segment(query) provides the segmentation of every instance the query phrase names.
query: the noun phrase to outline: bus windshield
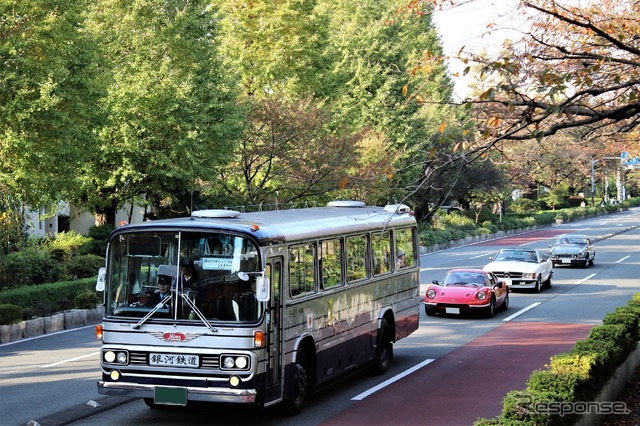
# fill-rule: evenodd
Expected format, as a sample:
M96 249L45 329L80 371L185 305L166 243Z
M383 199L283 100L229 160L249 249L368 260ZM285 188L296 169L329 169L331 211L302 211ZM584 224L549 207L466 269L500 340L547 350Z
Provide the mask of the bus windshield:
M107 266L105 312L107 316L143 318L147 321L160 318L189 321L239 321L256 322L262 314L262 307L255 297L255 282L261 272L259 252L255 244L249 239L239 235L217 232L170 232L148 231L123 233L115 237L110 243Z

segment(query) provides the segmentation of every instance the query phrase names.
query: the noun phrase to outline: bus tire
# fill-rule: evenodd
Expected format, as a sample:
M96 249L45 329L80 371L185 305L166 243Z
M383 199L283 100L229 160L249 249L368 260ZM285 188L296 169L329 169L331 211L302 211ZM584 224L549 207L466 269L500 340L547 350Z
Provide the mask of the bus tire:
M288 400L284 406L284 412L288 415L294 415L299 413L302 409L309 395L310 389L307 358L304 349L299 348L297 352L296 360L293 364L289 383L290 387Z
M383 319L379 330L378 341L375 358L373 366L373 374L380 375L386 373L389 365L389 361L392 356L392 344L390 328L386 319Z

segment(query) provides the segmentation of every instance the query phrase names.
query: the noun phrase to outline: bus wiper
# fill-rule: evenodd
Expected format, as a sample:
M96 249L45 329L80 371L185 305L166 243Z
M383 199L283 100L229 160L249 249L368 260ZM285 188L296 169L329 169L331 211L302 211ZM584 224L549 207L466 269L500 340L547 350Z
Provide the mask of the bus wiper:
M186 301L189 306L202 322L213 332L217 332L218 330L211 325L211 324L204 316L201 312L195 305L192 300L183 293L180 293L180 296Z
M171 300L172 296L172 294L170 294L167 296L160 302L146 315L133 327L135 329L139 329L141 325L142 325L155 313L167 303Z
M213 332L217 332L217 329L213 327L211 323L207 320L201 312L195 305L184 293L180 293L181 298L186 301L189 306L202 322ZM171 300L173 296L172 293L166 297L159 303L132 328L138 329L156 312Z

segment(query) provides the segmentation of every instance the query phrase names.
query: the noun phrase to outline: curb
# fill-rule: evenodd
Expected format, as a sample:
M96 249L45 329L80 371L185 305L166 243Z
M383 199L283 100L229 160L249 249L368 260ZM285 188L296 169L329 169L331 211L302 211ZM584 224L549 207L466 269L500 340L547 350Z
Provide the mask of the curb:
M26 339L50 334L64 330L73 329L89 325L101 323L104 312L104 306L99 306L93 309L74 309L67 311L54 314L50 316L37 318L7 325L0 325L0 344L4 344Z

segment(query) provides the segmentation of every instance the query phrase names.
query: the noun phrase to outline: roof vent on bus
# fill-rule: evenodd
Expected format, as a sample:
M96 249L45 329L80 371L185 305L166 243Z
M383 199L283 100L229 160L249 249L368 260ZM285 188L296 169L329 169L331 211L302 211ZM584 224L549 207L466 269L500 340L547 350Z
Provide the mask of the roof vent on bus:
M411 213L411 210L409 206L402 204L388 204L390 205L386 205L384 209L389 212L398 214Z
M332 201L328 203L329 208L330 207L365 207L366 205L365 203L360 201L346 200L338 200L336 201Z
M234 210L216 209L208 209L206 210L197 210L192 212L191 216L192 220L194 218L235 218L239 216L240 212Z

